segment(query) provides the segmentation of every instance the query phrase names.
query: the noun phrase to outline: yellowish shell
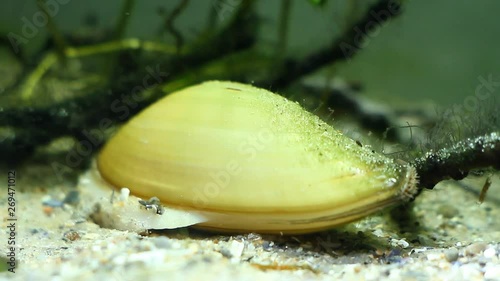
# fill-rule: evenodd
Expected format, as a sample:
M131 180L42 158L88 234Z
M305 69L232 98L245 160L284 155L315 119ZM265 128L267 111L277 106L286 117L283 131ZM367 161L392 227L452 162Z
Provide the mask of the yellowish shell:
M412 197L415 189L415 170L360 146L293 102L268 91L240 83L212 81L190 87L169 95L147 108L128 122L104 147L97 159L98 168L103 178L117 188L127 186L133 194L146 198L157 196L165 206L201 215L205 218L202 227L222 230L294 233L316 231L355 220L387 206L399 203Z

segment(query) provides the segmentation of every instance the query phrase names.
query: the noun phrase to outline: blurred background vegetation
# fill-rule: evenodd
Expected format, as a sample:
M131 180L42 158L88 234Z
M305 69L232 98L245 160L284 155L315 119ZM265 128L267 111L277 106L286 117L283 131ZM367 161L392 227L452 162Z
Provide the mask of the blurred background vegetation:
M442 105L448 105L460 102L469 95L473 94L480 75L500 73L500 40L497 13L500 9L500 2L493 0L471 1L440 0L432 1L403 1L404 11L400 16L387 24L370 40L359 54L349 62L336 66L337 72L348 80L362 81L370 95L389 101L404 99L416 100L427 99ZM363 10L373 1L329 0L321 7L314 6L305 0L293 0L291 6L287 54L303 55L315 47L327 44L347 26L353 9ZM120 15L122 1L108 1L88 0L84 1L73 1L61 6L61 11L54 19L60 29L69 34L85 32L85 24L94 21L101 29L112 28ZM179 2L172 0L136 1L125 36L146 39L156 39L164 21L158 11L160 7L169 12ZM214 0L201 1L191 1L176 21L176 25L188 41L193 39L206 27L211 9L216 9ZM278 27L281 1L256 1L257 12L262 20L258 31L259 45L273 49L278 43ZM21 35L22 17L30 18L38 9L35 0L4 0L0 12L0 32L5 34L11 31ZM25 46L33 52L45 43L49 35L44 28ZM173 38L167 33L163 33L160 39L173 43ZM224 19L229 20L229 11ZM234 0L227 3L238 3Z

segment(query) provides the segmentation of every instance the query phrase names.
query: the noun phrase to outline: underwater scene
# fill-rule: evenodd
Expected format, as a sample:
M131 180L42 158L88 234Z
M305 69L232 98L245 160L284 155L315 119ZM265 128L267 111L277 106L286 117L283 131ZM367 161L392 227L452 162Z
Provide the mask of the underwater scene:
M217 280L500 280L500 43L498 17L499 1L323 0L152 0L148 1L4 0L0 6L0 191L0 280Z

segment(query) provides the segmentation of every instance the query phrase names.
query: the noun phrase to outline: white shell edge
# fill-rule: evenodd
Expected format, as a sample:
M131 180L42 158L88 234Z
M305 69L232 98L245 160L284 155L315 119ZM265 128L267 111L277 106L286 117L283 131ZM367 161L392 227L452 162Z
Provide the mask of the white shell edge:
M163 207L163 212L161 215L156 213L154 209L145 209L139 202L139 198L130 194L128 188L124 188L119 192L113 192L111 187L102 179L96 170L94 164L93 167L88 171L80 176L78 184L78 189L81 193L82 199L91 202L92 209L87 211L88 215L101 227L109 228L140 233L150 229L172 229L179 228L201 223L208 221L208 219L200 213L192 212L186 210Z

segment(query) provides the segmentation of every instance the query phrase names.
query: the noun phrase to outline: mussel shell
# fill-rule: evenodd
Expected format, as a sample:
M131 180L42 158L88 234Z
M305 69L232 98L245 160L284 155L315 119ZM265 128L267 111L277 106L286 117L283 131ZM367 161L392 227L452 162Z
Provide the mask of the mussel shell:
M146 198L157 196L165 205L205 214L208 218L205 227L220 229L272 232L305 232L324 228L350 221L411 197L416 178L414 169L358 145L352 140L303 109L299 105L271 92L248 85L233 82L211 81L184 89L169 95L145 109L123 126L98 155L97 164L101 177L117 188L127 186L134 195Z

